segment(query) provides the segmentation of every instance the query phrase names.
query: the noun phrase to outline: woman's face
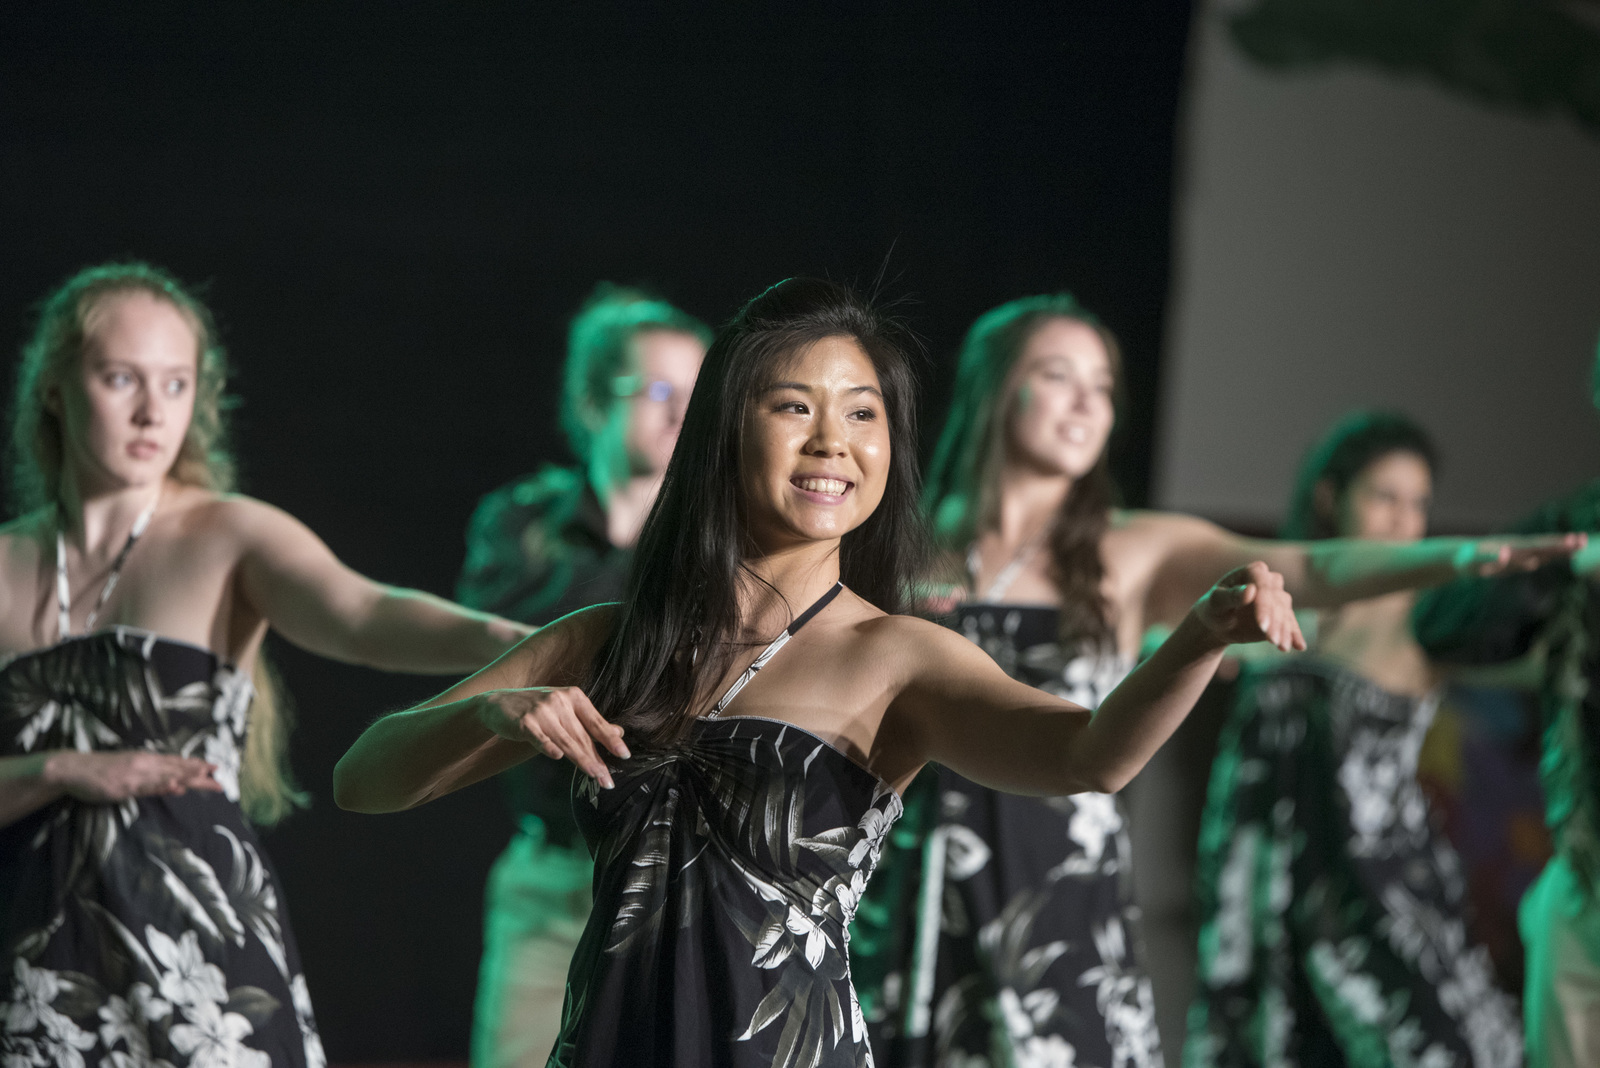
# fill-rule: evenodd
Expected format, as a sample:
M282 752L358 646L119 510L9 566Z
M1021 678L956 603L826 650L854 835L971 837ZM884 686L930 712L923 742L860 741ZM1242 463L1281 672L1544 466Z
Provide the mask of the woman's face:
M1106 347L1094 329L1073 319L1055 318L1038 327L1028 339L1011 376L1006 434L1007 462L1075 479L1091 471L1106 446L1114 420L1113 373Z
M62 418L66 462L74 467L81 488L113 490L160 483L175 462L192 418L198 355L197 337L185 317L170 303L140 290L110 296L91 311L84 349L76 374L67 377L49 398Z
M772 379L759 389L748 406L743 433L743 491L752 537L763 552L841 537L868 519L883 497L891 455L887 410L875 367L857 342L849 337L829 337L812 344L775 369Z
M1432 485L1431 470L1426 462L1413 452L1392 452L1372 462L1357 475L1345 492L1340 510L1339 533L1345 537L1402 541L1412 541L1425 537L1431 500Z

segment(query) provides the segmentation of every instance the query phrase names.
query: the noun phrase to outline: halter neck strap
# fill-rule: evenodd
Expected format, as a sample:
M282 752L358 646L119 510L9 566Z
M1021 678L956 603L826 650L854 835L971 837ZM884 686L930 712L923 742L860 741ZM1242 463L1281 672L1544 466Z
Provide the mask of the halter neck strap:
M727 706L755 676L799 630L834 599L843 589L842 581L834 584L819 599L792 621L786 629L766 647L734 682L723 696L706 715L705 718L718 718Z

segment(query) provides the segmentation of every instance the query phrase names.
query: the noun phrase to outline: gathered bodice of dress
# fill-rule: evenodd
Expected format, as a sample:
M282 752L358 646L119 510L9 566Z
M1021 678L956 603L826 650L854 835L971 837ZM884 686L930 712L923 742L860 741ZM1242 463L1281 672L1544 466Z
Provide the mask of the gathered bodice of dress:
M736 716L695 721L686 740L668 753L638 754L614 769L615 790L601 791L584 777L575 804L578 823L596 858L595 912L572 963L562 1035L549 1063L556 1066L710 1064L809 1068L871 1064L849 971L847 930L889 827L900 813L900 799L887 784L817 736L784 721Z
M135 628L120 626L77 637L8 659L0 668L0 754L12 755L56 749L99 751L142 749L202 758L218 766L217 778L229 800L238 801L237 776L253 689L249 676L206 649Z

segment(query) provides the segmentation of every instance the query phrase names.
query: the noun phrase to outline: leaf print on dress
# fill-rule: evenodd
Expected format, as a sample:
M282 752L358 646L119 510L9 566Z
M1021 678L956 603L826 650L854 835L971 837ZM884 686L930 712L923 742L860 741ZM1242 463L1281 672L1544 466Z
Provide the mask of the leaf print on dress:
M709 1063L785 1068L870 1068L864 1020L850 983L847 928L900 804L885 784L809 733L782 722L735 717L697 722L680 750L638 756L614 767L615 790L601 792L577 782L575 815L596 856L596 914L574 957L560 1038L550 1063L561 1068Z
M0 867L13 908L0 917L0 943L10 957L11 981L0 1002L0 1063L91 1064L121 1068L190 1068L194 1065L267 1064L270 1057L257 1045L294 1052L284 1062L294 1068L325 1065L308 1000L294 996L290 983L299 970L297 953L282 920L276 884L238 805L225 794L194 792L108 805L62 799L0 830ZM198 754L244 740L251 692L249 678L206 650L120 626L61 643L0 665L0 756L57 748ZM14 979L30 974L35 997ZM53 991L45 1013L38 1010L47 986Z

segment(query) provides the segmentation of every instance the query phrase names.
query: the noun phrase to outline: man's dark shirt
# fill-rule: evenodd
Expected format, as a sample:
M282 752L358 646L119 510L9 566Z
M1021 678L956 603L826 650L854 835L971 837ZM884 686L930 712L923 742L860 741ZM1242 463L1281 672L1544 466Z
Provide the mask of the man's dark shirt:
M485 495L473 514L467 532L467 556L456 592L461 604L540 626L584 606L618 600L622 596L631 554L607 540L605 512L580 471L552 466ZM572 764L537 756L501 775L508 800L519 820L529 813L541 819L552 842L567 845L577 840L571 809Z
M1449 663L1484 665L1522 657L1541 637L1546 642L1546 678L1541 686L1540 703L1545 725L1545 752L1540 766L1546 791L1547 819L1569 861L1585 869L1579 873L1600 882L1600 856L1594 831L1600 828L1600 667L1600 583L1576 576L1565 562L1527 573L1462 580L1420 596L1412 621L1418 641L1434 659ZM1564 533L1600 530L1600 480L1564 498L1549 502L1517 525L1516 533Z

